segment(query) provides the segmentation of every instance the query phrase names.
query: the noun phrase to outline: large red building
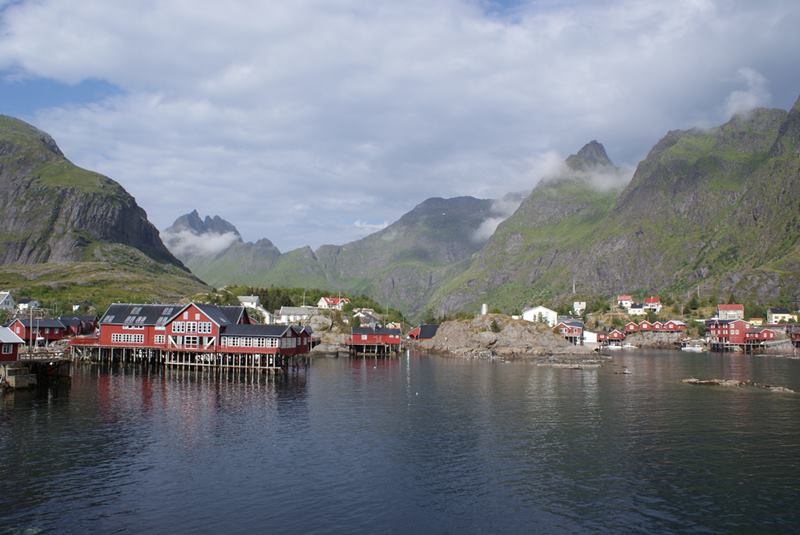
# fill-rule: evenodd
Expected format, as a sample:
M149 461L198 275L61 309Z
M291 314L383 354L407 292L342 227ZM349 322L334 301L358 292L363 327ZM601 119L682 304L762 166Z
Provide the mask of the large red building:
M195 353L233 353L241 355L259 354L284 356L306 353L311 349L311 329L307 327L280 325L266 325L252 324L244 306L222 306L198 303L183 305L114 304L110 306L99 321L100 333L95 343L103 347L136 348ZM77 340L77 345L85 344L86 340Z
M769 329L758 329L754 328L747 322L743 320L712 320L707 322L706 327L706 334L712 344L720 346L726 346L733 345L737 346L758 345L775 339L775 332Z
M351 346L370 346L374 345L399 346L401 342L401 333L400 329L360 327L354 327L351 332L350 343Z

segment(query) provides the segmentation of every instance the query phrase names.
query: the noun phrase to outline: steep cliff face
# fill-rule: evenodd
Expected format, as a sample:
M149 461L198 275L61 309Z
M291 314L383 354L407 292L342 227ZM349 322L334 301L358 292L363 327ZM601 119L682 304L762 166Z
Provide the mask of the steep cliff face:
M107 177L76 167L66 159L50 136L23 122L6 116L0 116L0 240L0 264L22 263L26 264L91 260L96 243L124 244L140 250L152 259L183 267L161 242L158 231L147 219L146 213L120 185Z

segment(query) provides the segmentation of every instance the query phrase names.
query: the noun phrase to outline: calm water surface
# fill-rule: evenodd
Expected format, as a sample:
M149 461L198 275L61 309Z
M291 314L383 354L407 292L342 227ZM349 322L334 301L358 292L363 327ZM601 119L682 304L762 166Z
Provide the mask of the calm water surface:
M599 370L549 369L530 364L455 360L416 355L388 361L317 358L308 370L280 382L157 369L78 367L70 386L6 395L0 402L0 533L193 533L524 532L529 533L622 532L779 533L800 531L800 395L777 394L755 389L688 386L679 381L688 376L750 379L778 384L800 391L800 360L658 353L624 353ZM626 365L633 374L616 374Z

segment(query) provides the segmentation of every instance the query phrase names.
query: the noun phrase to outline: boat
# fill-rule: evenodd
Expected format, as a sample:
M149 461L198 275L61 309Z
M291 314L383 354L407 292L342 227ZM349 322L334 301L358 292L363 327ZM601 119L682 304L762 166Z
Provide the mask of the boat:
M627 343L622 346L622 349L637 349L637 346Z
M681 351L692 352L701 352L705 351L705 347L703 342L699 340L684 340L681 344Z
M619 350L623 349L622 346L618 345L609 345L604 347L604 349L611 350Z

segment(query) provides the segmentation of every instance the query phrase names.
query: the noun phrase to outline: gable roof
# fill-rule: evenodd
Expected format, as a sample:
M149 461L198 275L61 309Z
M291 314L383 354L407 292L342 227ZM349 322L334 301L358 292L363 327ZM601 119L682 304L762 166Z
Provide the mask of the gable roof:
M617 301L633 301L633 299L631 295L624 294L620 294L617 298Z
M785 308L770 308L769 307L768 312L774 314L790 314L790 313L789 309Z
M246 314L245 307L242 305L223 305L218 307L230 322L236 324L240 322L244 314Z
M419 338L433 338L436 334L438 330L439 326L438 324L421 324L419 327L420 331L419 332Z
M78 317L73 316L69 317L65 316L62 316L57 319L66 326L80 326L82 322Z
M326 303L330 305L337 305L340 303L349 303L350 299L346 297L339 297L323 296L321 299Z
M117 303L109 306L105 313L101 316L99 323L103 324L122 325L163 326L179 311L186 307L184 305L176 304L129 304Z
M660 302L660 297L658 296L649 296L651 297L647 297L644 301L645 304L659 304Z
M279 316L298 315L302 316L305 315L312 315L318 310L314 307L304 307L282 306L278 312Z
M21 344L25 341L22 339L7 327L0 327L0 342L8 344Z
M56 319L33 319L32 323L35 328L66 328L66 326L60 321ZM27 319L17 318L16 320L12 320L11 324L15 321L19 321L24 327L28 328L31 324L31 320Z
M718 310L723 311L743 311L745 307L741 304L719 304L718 306Z

